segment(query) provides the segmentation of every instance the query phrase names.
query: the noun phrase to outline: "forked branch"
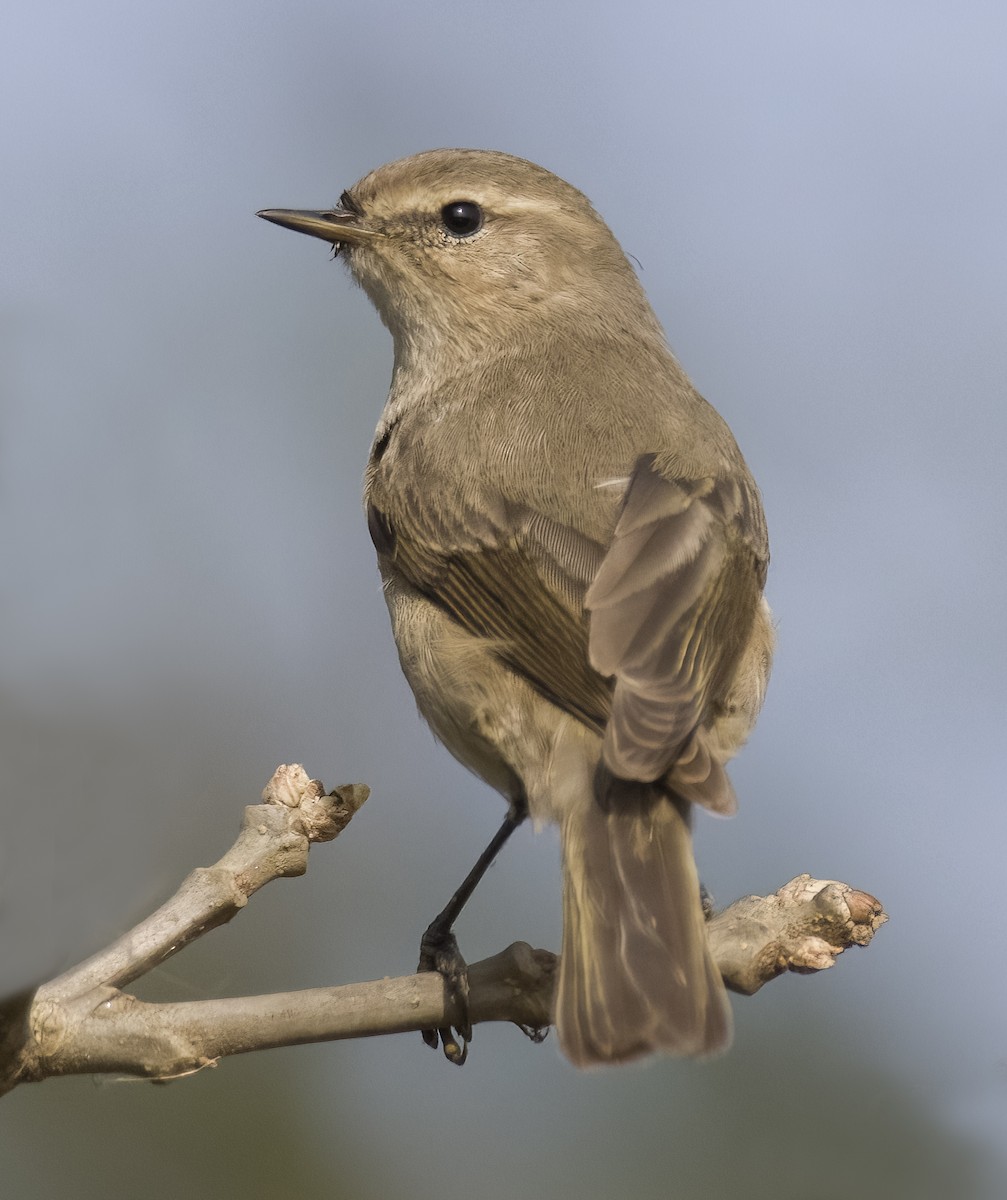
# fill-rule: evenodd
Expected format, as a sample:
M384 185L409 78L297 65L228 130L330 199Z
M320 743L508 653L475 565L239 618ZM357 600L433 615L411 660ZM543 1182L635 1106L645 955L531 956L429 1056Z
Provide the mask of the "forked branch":
M260 805L247 807L238 840L214 866L194 870L165 905L104 950L55 979L0 1006L0 1095L21 1083L70 1074L118 1073L166 1081L213 1065L228 1055L286 1045L440 1028L458 1023L439 976L430 974L267 995L176 1003L145 1003L121 990L199 937L234 917L257 890L273 879L304 874L311 844L336 838L369 795L365 785L348 785L328 793L299 766L280 766L267 786ZM849 945L867 945L887 918L876 898L843 884L800 875L770 897L747 896L712 917L707 926L712 950L728 988L749 995L784 971L813 972L828 968ZM557 956L519 942L469 968L471 1021L510 1021L532 1031L549 1026Z

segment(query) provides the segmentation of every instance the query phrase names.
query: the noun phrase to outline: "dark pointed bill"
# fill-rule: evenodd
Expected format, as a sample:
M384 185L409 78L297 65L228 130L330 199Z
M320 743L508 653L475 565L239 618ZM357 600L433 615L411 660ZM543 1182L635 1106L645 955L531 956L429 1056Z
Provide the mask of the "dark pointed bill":
M325 240L337 247L343 243L381 238L383 235L360 224L360 218L356 214L340 209L325 211L277 209L270 209L257 212L259 217L286 228Z

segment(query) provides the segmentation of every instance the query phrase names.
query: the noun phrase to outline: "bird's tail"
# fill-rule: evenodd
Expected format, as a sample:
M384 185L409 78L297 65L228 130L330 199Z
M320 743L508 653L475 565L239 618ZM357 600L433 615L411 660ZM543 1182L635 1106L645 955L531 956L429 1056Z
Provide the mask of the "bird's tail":
M555 1017L561 1048L570 1062L581 1067L626 1061L654 1052L700 1056L727 1048L731 1037L731 1013L723 983L709 951L685 803L654 792L652 784L621 784L623 793L632 789L638 795L620 795L618 804L606 808L594 801L566 814L562 826L564 873L564 929Z

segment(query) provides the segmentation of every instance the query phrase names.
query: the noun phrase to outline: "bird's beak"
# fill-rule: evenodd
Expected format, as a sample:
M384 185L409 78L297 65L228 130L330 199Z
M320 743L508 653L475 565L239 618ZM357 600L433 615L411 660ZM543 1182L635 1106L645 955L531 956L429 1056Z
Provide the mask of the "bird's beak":
M328 241L337 249L342 243L362 242L381 238L385 236L360 223L361 217L340 207L329 211L274 209L258 211L258 216L283 227Z

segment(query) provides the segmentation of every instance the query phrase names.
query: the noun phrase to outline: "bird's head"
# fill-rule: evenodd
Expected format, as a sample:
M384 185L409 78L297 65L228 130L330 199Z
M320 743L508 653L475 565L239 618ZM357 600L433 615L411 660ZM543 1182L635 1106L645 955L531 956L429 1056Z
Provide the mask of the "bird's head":
M634 318L648 325L654 321L633 270L608 227L581 192L548 171L525 160L495 151L446 149L429 151L379 167L343 193L337 206L328 211L266 210L258 214L271 222L329 241L374 303L401 350L431 348L448 338L455 344L500 343L509 336L527 336L527 331L572 323L605 325Z

